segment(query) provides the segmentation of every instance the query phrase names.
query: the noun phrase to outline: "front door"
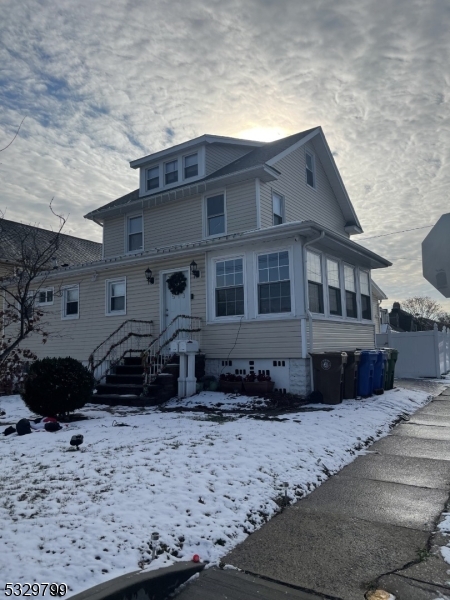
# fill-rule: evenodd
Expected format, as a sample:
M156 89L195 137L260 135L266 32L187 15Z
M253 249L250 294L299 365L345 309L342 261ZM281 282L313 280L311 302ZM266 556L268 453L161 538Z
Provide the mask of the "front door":
M161 329L165 329L177 315L186 315L190 316L190 297L189 274L189 269L179 269L186 276L187 283L186 287L182 293L176 295L171 293L167 284L167 280L173 273L165 273L163 276L163 316Z

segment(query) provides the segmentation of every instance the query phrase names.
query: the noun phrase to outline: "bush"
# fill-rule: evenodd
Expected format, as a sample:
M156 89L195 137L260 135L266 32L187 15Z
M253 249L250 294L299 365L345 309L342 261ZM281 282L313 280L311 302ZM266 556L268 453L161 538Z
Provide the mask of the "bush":
M24 389L21 396L28 408L35 413L44 416L52 416L63 415L81 408L90 400L94 385L94 378L90 371L78 361L69 357L63 358L46 358L38 360L31 364L28 375L25 380Z

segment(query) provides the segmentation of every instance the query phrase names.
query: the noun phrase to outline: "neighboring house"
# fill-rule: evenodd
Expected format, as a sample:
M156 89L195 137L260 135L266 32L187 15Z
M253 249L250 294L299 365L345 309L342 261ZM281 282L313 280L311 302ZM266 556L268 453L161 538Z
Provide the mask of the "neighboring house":
M303 394L310 390L310 351L374 348L375 329L372 298L371 270L390 266L390 262L350 240L350 235L363 232L320 126L268 144L208 134L133 161L130 166L139 171L139 188L85 215L103 228L103 259L59 269L47 279L46 287L63 283L63 293L46 309L53 314L54 330L61 334L50 338L44 349L31 339L32 350L38 354L69 355L86 362L92 351L127 320L153 321L153 340L166 330L177 335L171 327L178 314L197 318L201 323L201 349L206 358L206 372L217 376L225 372L269 371L277 389ZM100 347L105 356L108 351L108 342ZM177 278L179 286L168 287Z
M0 277L12 274L19 265L23 249L29 247L38 249L48 247L49 243L56 238L57 232L1 218L0 223ZM48 266L49 270L62 265L70 267L82 263L98 261L102 259L102 244L88 240L60 233L58 243L58 247L53 254Z

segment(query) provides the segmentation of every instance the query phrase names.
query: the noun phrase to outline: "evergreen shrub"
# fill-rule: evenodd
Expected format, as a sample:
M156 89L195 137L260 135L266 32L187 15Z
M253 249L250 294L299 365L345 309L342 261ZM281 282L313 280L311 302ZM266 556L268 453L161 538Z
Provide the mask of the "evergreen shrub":
M21 396L28 408L35 413L44 416L54 416L63 415L81 408L90 400L94 386L94 378L90 371L77 360L70 357L62 358L46 358L33 362L30 367Z

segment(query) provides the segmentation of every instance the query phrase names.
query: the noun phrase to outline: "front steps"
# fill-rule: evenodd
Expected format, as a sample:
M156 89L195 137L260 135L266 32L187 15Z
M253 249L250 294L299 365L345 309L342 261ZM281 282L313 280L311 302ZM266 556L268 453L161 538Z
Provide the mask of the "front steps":
M106 376L106 381L95 386L96 392L92 396L91 402L95 404L105 404L111 406L152 406L160 404L177 395L177 381L179 374L179 364L175 362L179 357L173 357L163 370L150 385L146 386L148 394L144 396L144 371L140 356L125 358L122 365L117 365L112 374Z

